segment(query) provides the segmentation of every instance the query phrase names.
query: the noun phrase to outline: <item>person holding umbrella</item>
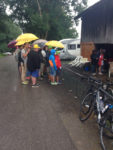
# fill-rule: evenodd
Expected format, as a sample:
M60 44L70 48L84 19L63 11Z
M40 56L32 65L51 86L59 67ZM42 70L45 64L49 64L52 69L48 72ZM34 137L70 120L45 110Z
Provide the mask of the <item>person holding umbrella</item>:
M28 84L28 81L26 81L26 77L27 67L27 57L30 52L31 48L29 42L31 42L31 41L39 39L37 36L31 33L25 33L20 35L19 35L16 40L18 42L24 42L24 44L25 42L24 47L21 53L21 59L22 57L24 64L23 62L22 71L22 84Z
M16 45L18 46L18 47L15 52L15 59L18 63L18 70L21 77L22 69L21 63L23 63L23 61L21 57L21 52L23 48L23 44L25 43L22 42Z
M22 70L22 84L25 84L23 85L28 84L28 81L26 80L27 66L27 58L29 53L31 49L30 44L28 43L26 43L25 42L24 47L21 52L21 57L23 61Z

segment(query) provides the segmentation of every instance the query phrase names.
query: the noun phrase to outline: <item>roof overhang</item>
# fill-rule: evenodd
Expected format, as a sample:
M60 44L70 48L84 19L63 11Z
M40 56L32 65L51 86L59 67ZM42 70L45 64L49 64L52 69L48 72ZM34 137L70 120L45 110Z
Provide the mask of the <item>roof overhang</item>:
M102 2L102 0L98 2L92 6L88 8L76 16L75 15L74 20L76 20L83 17L83 16L87 16L86 15L94 10L100 6L104 1L104 0Z

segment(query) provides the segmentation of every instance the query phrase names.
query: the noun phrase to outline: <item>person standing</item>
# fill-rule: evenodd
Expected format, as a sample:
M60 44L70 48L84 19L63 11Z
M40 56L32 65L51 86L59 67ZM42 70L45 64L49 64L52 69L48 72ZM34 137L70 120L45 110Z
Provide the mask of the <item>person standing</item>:
M39 84L37 84L37 78L39 75L40 64L41 62L39 52L39 48L40 48L36 43L33 47L33 50L30 51L28 55L27 66L28 72L31 77L32 83L32 87L39 87Z
M91 59L91 67L92 75L96 75L96 73L98 69L98 60L99 58L98 57L97 50L93 50L91 56L90 55Z
M48 80L50 80L50 68L49 59L51 52L52 46L50 46L46 47L48 46L45 47L46 53L46 63L45 63L47 75L48 75Z
M60 51L56 51L55 56L56 68L57 66L56 75L56 80L57 84L60 84L60 80L61 70L61 63L59 53L60 55Z
M99 75L102 75L102 68L104 64L104 53L102 49L100 49L100 54L98 63L99 67Z
M51 55L49 57L50 71L50 75L51 85L57 85L57 82L55 82L56 71L57 69L55 61L55 52L56 52L53 48L51 51Z
M23 63L21 63L22 69L22 74L21 78L22 80L22 84L28 84L28 81L26 80L27 66L27 57L31 49L31 48L29 43L25 43L23 48L21 52L21 57L23 61Z
M18 47L15 52L15 58L18 63L18 68L19 74L22 78L22 66L24 63L22 58L21 55L24 43L23 41L16 44L17 47L18 45Z

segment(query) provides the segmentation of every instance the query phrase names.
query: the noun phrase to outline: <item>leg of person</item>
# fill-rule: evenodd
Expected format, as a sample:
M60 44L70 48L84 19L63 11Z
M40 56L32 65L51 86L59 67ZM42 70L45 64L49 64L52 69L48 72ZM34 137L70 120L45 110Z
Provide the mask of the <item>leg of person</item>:
M22 70L21 66L21 62L18 62L18 68L19 74L21 77Z
M43 76L44 68L44 63L41 63L40 70L40 76Z
M22 84L26 85L27 83L28 85L28 81L26 81L26 69L24 64L22 63L21 62L22 70L22 77L21 75Z
M56 78L56 82L59 83L59 76L57 74Z
M57 69L56 74L56 80L57 84L62 84L60 82L61 70L62 69Z
M30 81L31 77L31 72L27 70L26 75L26 80Z
M32 75L31 79L32 77L32 87L39 87L41 85L37 84L37 79L39 71L37 70L36 70L31 73Z
M92 64L92 75L96 75L96 68L94 64Z
M101 66L99 66L99 75L102 75L101 68Z
M25 72L24 65L25 64L21 63L22 72L21 75L21 79L23 83L24 81Z
M55 82L56 70L52 67L50 67L50 71L51 79L51 85L57 85L57 82Z
M50 69L49 65L46 69L48 77L48 80L52 81L51 80Z
M30 77L32 78L32 86L35 85L36 85L36 77L32 77L34 76Z

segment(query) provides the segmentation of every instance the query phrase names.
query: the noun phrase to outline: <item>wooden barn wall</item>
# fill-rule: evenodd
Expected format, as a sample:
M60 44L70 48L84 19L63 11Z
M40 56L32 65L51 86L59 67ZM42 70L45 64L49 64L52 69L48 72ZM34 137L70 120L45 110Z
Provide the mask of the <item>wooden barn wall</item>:
M113 44L113 0L108 1L110 2L106 1L100 5L98 6L94 9L89 11L83 16L82 17L82 35L81 42L85 42L102 43L106 43Z
M81 56L85 57L83 58L88 58L89 62L90 60L90 56L92 53L92 52L95 48L95 47L94 43L90 42L88 43L81 43Z

